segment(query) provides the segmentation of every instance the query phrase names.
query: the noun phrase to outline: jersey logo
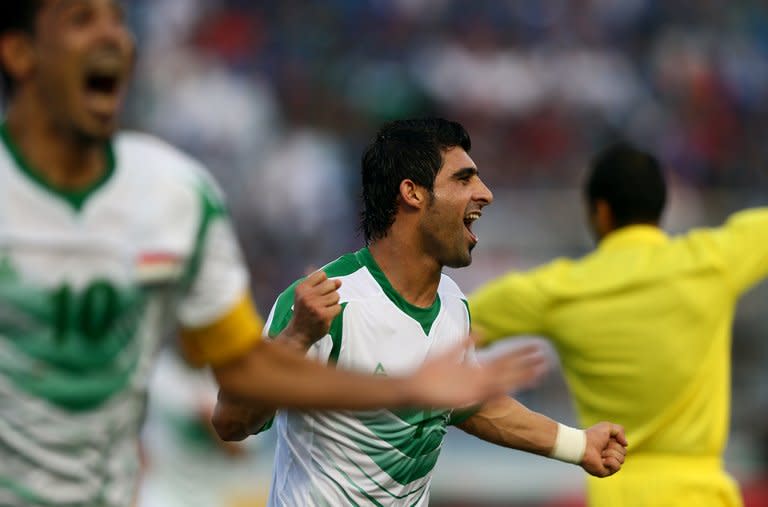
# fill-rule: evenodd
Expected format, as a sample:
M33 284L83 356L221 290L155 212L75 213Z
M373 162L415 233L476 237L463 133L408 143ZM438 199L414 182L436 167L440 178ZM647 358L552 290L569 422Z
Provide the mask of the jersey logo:
M381 375L386 376L387 374L381 362L379 362L376 367L373 374L376 375Z

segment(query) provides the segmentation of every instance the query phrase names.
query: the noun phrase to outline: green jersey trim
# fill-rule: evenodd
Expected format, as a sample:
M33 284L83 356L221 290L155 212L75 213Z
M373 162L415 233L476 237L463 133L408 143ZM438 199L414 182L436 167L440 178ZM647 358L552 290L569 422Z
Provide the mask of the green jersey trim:
M84 189L76 190L63 189L55 186L43 178L40 171L30 165L23 156L20 150L11 137L6 123L1 123L0 128L0 138L19 169L24 174L31 180L48 192L64 200L76 211L80 211L88 198L92 195L110 179L115 172L116 160L114 149L111 142L105 143L105 153L106 165L105 170L99 178Z
M206 240L211 225L215 219L227 216L227 210L225 205L216 195L213 189L201 183L199 189L199 195L201 203L202 213L195 240L195 244L182 280L182 287L189 288L199 272L202 263Z
M482 405L476 405L461 409L454 409L451 414L449 419L448 424L454 426L459 426L468 419L476 414L480 409Z
M390 300L394 304L402 311L420 324L426 336L428 336L432 326L440 311L441 305L439 294L437 294L433 303L428 307L424 308L413 305L403 298L394 288L389 281L384 273L378 265L367 247L360 250L354 254L359 263L365 266Z
M471 330L471 328L472 319L470 309L468 303L469 302L465 299L461 299L466 309L467 312L468 322Z

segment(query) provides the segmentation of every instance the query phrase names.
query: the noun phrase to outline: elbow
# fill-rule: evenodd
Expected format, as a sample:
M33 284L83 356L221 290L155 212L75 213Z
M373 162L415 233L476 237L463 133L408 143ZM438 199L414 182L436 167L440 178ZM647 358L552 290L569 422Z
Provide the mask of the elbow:
M226 416L226 414L222 414L222 410L218 406L212 417L211 422L216 433L220 439L227 442L240 441L244 440L249 435L243 429L242 424L235 420Z

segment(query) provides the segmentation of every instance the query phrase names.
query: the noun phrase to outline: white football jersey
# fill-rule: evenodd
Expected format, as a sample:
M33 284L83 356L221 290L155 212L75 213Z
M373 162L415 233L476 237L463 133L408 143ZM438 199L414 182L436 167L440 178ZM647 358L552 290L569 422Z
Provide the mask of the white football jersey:
M428 504L431 475L441 449L446 426L471 413L454 413L449 410L418 410L400 411L378 410L363 412L342 411L328 412L282 411L276 416L278 439L269 504L276 507L361 505L424 506ZM396 292L367 249L356 252L345 255L323 268L330 278L338 278L343 282L339 290L343 311L333 322L329 334L314 344L308 352L309 357L336 364L340 368L381 375L403 375L413 372L431 355L440 353L461 341L469 331L470 321L464 295L449 277L442 275L434 304L428 308L420 308L410 304ZM290 321L295 283L280 295L271 312L266 329L270 336L276 336Z
M129 506L135 494L139 427L144 413L147 377L159 339L177 323L193 329L214 322L231 309L247 290L247 277L220 193L202 166L159 140L136 133L120 133L106 149L110 166L104 178L87 191L69 192L51 188L28 167L3 125L0 146L0 457L0 505Z

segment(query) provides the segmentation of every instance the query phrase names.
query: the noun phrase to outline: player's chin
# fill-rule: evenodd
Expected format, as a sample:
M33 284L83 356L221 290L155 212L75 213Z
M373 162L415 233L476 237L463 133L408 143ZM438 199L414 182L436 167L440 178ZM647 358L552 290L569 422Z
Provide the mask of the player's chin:
M469 246L469 247L453 256L444 263L445 266L452 268L460 268L468 266L471 264L472 260L471 250L474 248L474 244Z
M107 141L113 137L117 130L118 126L117 116L108 115L89 115L87 119L81 122L78 129L81 137L90 141L97 142L102 142Z

